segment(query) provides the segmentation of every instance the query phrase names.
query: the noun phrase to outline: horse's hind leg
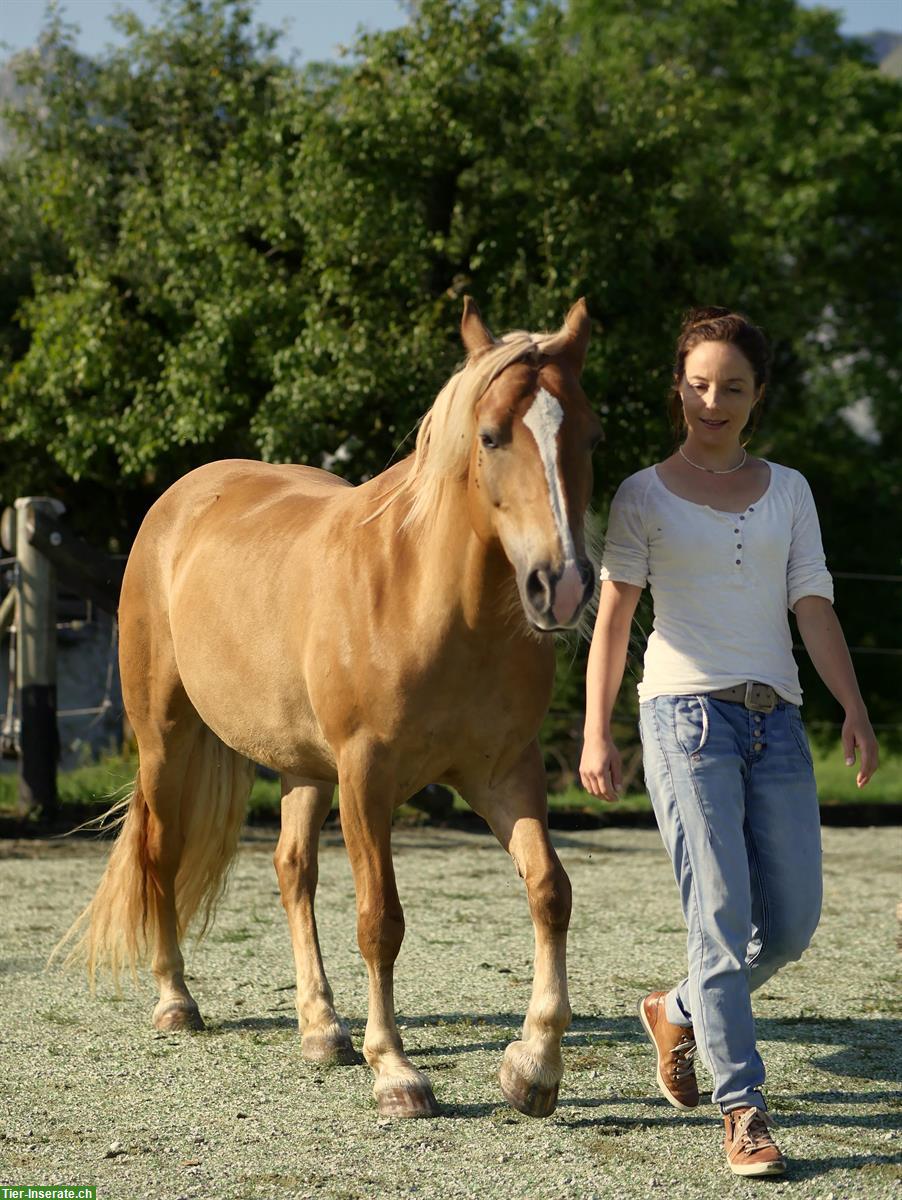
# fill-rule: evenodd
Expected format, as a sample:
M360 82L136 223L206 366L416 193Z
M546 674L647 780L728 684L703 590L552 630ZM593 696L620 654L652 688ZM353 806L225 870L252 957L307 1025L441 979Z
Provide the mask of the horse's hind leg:
M204 724L184 694L174 696L167 710L170 720L135 727L139 748L139 781L147 812L143 858L145 932L152 944L152 969L161 993L152 1017L158 1030L200 1029L204 1027L196 1004L184 981L184 962L179 943L195 916L200 917L201 933L208 926L230 862L235 853L253 777L253 764L228 747Z
M139 774L143 795L148 808L146 839L146 861L148 924L154 934L151 967L159 989L159 999L152 1016L154 1028L162 1031L201 1030L205 1027L197 1005L185 983L183 955L180 948L176 896L176 878L181 861L183 845L182 816L183 791L187 781L192 750L204 727L196 716L180 725L177 734L169 733L166 739L139 739Z
M500 1073L501 1090L509 1104L529 1116L542 1117L554 1111L563 1070L560 1041L571 1020L566 971L566 940L571 908L570 882L550 841L547 824L547 800L545 772L538 744L532 742L515 768L497 786L465 790L468 801L488 822L525 881L535 935L535 957L533 990L520 1039L507 1046Z
M152 1019L157 1030L202 1029L203 1021L185 982L180 940L198 912L206 926L235 850L253 777L253 765L222 743L200 718L181 681L163 605L137 569L133 576L126 574L120 606L121 653L120 666L124 703L138 743L139 769L134 799L99 893L92 905L93 944L108 944L113 927L119 927L127 942L133 967L146 941L160 994Z
M314 900L318 878L318 846L320 831L331 806L334 785L290 776L282 776L281 832L274 859L282 900L288 919L297 973L297 1012L302 1037L301 1054L312 1060L344 1064L360 1062L360 1056L355 1052L347 1029L335 1011L332 991L323 968L314 913Z

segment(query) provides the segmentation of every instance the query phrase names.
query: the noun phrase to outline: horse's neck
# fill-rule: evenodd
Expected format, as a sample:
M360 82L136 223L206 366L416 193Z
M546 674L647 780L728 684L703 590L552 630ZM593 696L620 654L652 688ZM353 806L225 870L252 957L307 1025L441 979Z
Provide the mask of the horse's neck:
M450 620L460 619L471 631L483 633L488 639L528 632L519 599L513 569L498 543L485 544L474 532L469 516L465 483L447 487L438 512L424 530L411 533L417 540L415 560L436 605L445 608L445 616Z
M526 622L520 603L513 569L498 544L486 546L470 528L462 560L459 581L459 602L461 612L467 625L472 628L480 627L493 636L497 630L526 632Z
M520 603L514 571L498 543L485 544L474 531L469 514L466 480L449 481L426 523L407 523L414 494L402 492L414 460L408 458L341 498L351 505L354 515L341 521L342 536L347 537L349 528L364 559L382 559L387 584L405 593L411 601L410 622L427 621L431 626L447 629L459 623L499 645L503 642L535 644ZM401 488L402 494L392 500L392 493Z

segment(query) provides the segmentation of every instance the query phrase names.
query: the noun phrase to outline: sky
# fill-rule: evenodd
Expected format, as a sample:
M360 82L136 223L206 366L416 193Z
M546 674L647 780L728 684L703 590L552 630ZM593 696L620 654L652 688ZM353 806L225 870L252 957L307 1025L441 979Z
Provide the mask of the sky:
M357 29L361 25L373 30L382 30L406 23L406 12L400 0L258 0L257 11L261 24L278 27L288 26L282 50L287 54L295 51L301 61L320 60L335 57L337 45L352 43ZM902 33L902 0L820 0L820 6L835 9L842 14L842 32L851 35L870 33L877 29ZM79 47L87 55L95 54L117 37L108 22L109 16L123 5L119 0L61 0L66 20L80 27ZM45 7L44 0L0 0L0 59L8 53L34 44L41 26ZM125 0L124 6L137 12L142 19L151 20L157 10L153 0ZM806 7L814 7L814 0L802 0Z

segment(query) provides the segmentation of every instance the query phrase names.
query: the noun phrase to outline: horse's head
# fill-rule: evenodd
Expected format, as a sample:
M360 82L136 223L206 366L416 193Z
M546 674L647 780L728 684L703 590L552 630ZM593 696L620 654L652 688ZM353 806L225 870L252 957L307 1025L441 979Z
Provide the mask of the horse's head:
M601 434L601 423L590 407L579 382L590 333L590 320L584 299L573 305L560 332L550 336L510 335L511 349L519 340L524 351L497 373L476 403L468 486L471 520L483 540L498 540L515 571L521 602L530 624L541 632L574 626L594 591L595 570L584 548L584 521L592 490L592 450ZM473 361L493 353L509 339L495 342L473 302L467 299L462 320L462 339Z

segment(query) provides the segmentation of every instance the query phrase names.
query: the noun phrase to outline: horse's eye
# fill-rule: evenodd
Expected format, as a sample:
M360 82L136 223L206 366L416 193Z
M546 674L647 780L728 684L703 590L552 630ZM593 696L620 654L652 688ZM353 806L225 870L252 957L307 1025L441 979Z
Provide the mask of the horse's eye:
M481 432L479 436L482 446L488 449L496 449L499 443L496 437L491 432Z

